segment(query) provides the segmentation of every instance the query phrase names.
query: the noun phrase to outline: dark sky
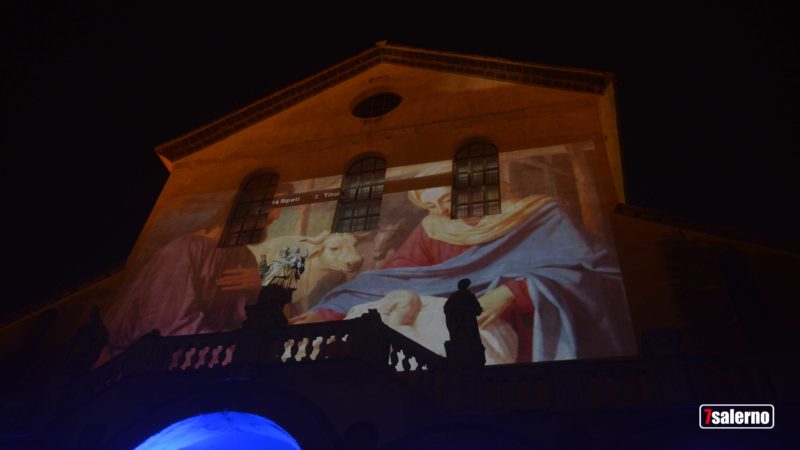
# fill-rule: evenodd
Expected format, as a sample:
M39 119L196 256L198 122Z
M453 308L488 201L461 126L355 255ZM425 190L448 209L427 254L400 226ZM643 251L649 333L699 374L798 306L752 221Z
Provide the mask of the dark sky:
M797 30L791 12L761 1L733 7L725 4L641 6L546 9L532 2L525 11L506 8L493 13L494 3L474 10L436 13L399 3L371 11L319 10L308 2L294 11L198 8L196 3L170 9L107 5L108 1L80 6L45 7L6 2L0 11L3 53L0 99L2 103L1 171L5 205L2 234L9 250L4 256L0 318L50 299L123 263L169 174L153 152L155 146L349 57L382 40L411 46L610 71L618 75L618 106L629 203L798 245L798 127L800 116L800 62Z

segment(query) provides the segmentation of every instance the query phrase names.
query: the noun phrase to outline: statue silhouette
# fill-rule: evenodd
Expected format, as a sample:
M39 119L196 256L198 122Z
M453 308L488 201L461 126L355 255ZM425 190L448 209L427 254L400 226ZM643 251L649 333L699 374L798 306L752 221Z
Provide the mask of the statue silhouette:
M485 349L481 341L477 318L483 311L475 295L468 289L471 283L470 279L463 279L458 282L458 291L450 295L444 306L444 312L448 331L451 339L445 343L445 348L449 362L454 367L466 368L471 367L480 367L485 365Z
M466 341L479 339L479 333L477 321L477 316L481 314L483 310L476 297L468 288L471 283L470 279L461 279L458 284L458 291L450 295L444 306L444 311L446 320L446 324L450 337L450 341Z
M259 329L283 327L289 324L284 312L284 307L291 302L293 293L296 289L298 280L304 271L307 255L302 255L299 247L288 248L284 247L277 259L267 265L264 254L260 264L262 280L262 284L257 303L245 307L247 317L243 324L243 329Z

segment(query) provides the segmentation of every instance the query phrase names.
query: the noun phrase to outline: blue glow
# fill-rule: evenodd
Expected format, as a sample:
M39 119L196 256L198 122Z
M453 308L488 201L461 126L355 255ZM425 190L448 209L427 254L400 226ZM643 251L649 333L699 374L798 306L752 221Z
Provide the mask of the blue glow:
M199 415L174 423L146 440L134 450L207 450L226 449L249 450L300 450L299 445L286 431L272 421L256 415L246 413L228 411Z

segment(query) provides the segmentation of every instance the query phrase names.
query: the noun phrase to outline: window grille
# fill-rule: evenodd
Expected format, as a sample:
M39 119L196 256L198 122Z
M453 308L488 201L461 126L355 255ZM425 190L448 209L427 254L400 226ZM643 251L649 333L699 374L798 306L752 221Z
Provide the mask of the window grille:
M452 218L459 219L496 214L501 213L500 195L498 149L494 145L481 142L476 142L461 148L457 153L453 161Z
M384 159L376 157L367 157L356 162L350 167L344 177L334 220L334 232L344 232L369 230L378 228L379 217L384 186L384 181L386 169L386 163Z
M273 173L262 173L250 177L242 186L233 209L229 217L221 243L221 246L225 247L257 243L263 241L268 222L267 215L271 207L278 181L278 175Z

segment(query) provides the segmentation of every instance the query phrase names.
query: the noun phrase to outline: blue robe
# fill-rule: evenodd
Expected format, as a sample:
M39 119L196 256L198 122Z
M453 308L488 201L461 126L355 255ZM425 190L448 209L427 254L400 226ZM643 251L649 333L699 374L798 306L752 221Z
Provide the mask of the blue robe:
M389 290L406 289L424 295L447 297L457 289L458 279L469 278L472 282L471 289L478 297L510 280L524 279L534 307L532 361L539 361L616 356L635 353L635 345L619 267L615 256L603 244L580 228L553 202L549 202L505 235L492 241L475 245L450 260L432 266L391 268L363 272L351 281L331 290L315 308L325 308L344 314L356 305L381 299Z

